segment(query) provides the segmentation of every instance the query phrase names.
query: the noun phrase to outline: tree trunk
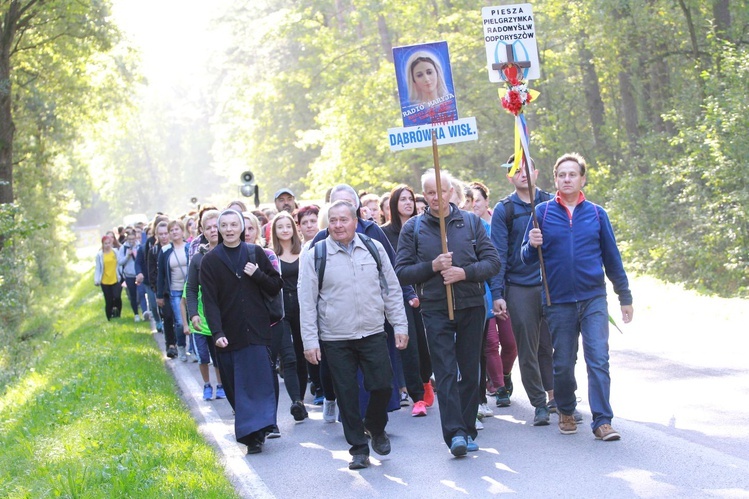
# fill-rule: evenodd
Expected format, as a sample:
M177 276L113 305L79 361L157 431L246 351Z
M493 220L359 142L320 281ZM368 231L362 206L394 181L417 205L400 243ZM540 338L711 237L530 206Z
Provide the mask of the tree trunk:
M378 29L380 37L382 49L387 60L393 64L392 43L389 31L386 20L381 13L378 17Z
M17 1L11 1L3 20L0 35L0 204L13 203L14 199L13 184L13 144L15 129L12 116L12 105L11 82L10 76L11 68L10 56L13 42L14 44L19 13L19 5ZM0 238L0 250L4 241Z
M715 28L717 36L724 39L730 39L731 20L730 7L730 0L713 0L713 15L715 23Z
M578 54L581 62L580 65L583 78L583 86L587 110L591 124L595 148L600 155L608 160L611 160L608 149L603 129L604 123L605 109L601 94L597 72L593 60L593 52L586 46L585 42L588 38L586 32L580 32L579 37Z

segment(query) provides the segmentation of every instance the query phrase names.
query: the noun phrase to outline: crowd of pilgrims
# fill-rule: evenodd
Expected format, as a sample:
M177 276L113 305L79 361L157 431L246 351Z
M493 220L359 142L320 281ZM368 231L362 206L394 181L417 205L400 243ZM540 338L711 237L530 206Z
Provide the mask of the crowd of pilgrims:
M248 445L248 453L260 452L265 439L281 436L275 420L279 399L279 376L283 378L289 410L296 422L308 418L307 405L322 406L324 423L337 422L336 396L326 363L312 364L306 360L300 329L300 315L297 291L300 257L318 234L326 231L326 210L314 204L298 203L292 191L283 188L274 195L275 208L249 210L245 203L236 199L224 207L205 206L175 219L159 212L150 223L117 228L101 237L101 249L96 257L95 284L103 290L106 320L124 318L121 294L124 287L135 322L149 323L153 333L164 333L167 359L198 363L204 384L202 396L205 401L227 398L235 411L237 440ZM242 240L261 249L283 282L260 282L259 289L271 292L280 288L284 306L284 318L271 326L271 343L243 358L217 347L227 342L212 335L209 324L213 324L204 300L227 300L226 284L201 281L206 267L226 262L225 270L239 274L249 271L226 250L212 260L209 256L222 241L218 222L228 213L241 215ZM409 329L409 346L402 350L390 349L394 390L387 411L409 407L413 417L423 417L436 400L430 355L418 298L404 299ZM487 304L476 428L483 429L481 419L493 415L493 407L510 407L513 390L511 371L519 353L509 317L492 314L491 293L486 285ZM359 191L359 223L375 223L393 249L397 249L399 234L407 219L423 213L428 203L408 185L400 185L383 195ZM481 218L488 232L492 214L489 189L481 182L465 183L452 179L452 204ZM537 354L549 411L555 411L552 374L552 348L548 329L544 328ZM242 390L274 392L276 406L261 414L241 408L252 401L236 394ZM237 377L234 363L262 363L269 353L273 375L256 370ZM237 302L236 308L252 321L252 305ZM248 268L263 268L259 259ZM229 347L236 347L237 338L229 338ZM238 297L242 292L229 287Z

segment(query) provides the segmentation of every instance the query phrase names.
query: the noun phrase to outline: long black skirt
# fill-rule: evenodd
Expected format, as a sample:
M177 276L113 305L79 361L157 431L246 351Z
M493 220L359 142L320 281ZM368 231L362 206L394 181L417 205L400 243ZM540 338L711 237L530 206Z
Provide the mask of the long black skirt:
M222 352L217 348L218 363L222 381L228 400L235 411L235 435L237 441L246 445L257 436L252 433L263 431L276 424L277 410L274 383L274 372L269 347L260 345L251 345L236 351Z

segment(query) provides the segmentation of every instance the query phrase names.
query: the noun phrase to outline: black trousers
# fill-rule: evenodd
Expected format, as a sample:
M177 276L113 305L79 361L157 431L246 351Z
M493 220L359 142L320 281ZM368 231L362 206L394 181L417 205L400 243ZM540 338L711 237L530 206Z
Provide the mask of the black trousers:
M119 309L117 316L121 313L122 307L121 293L122 289L120 282L111 285L101 284L101 288L105 299L105 313L108 321L113 317L113 308L116 307Z
M436 381L442 431L445 443L450 446L453 437L459 436L476 438L477 432L475 426L479 401L479 370L486 311L484 306L454 310L454 320L450 321L446 310L426 310L422 311L433 369Z
M285 320L283 320L271 326L272 337L271 350L271 358L275 363L280 355L283 370L284 384L292 403L299 400L303 400L304 396L303 389L300 388L297 377L297 359L294 352L291 333ZM274 382L276 389L276 400L278 404L278 379L274 372Z
M420 310L412 308L404 298L404 305L408 321L408 332L409 340L406 349L399 351L405 383L409 395L414 402L422 401L424 396L424 381L422 376L421 359L422 355L418 338L418 333L415 315L420 315ZM423 328L423 324L420 320L418 325L422 328L421 334L424 335ZM431 364L430 371L427 377L427 382L431 373Z
M387 405L392 393L392 379L393 375L388 350L386 333L382 332L355 340L329 341L321 341L325 354L335 390L345 438L351 447L349 451L351 455L369 455L368 440L364 431L365 427L373 434L379 434L384 430L388 420ZM363 422L359 408L359 388L357 378L357 369L361 370L364 380L364 387L371 394Z
M171 300L167 297L162 297L163 299L164 306L160 308L160 315L163 321L163 325L165 344L167 347L171 345L177 345L177 339L174 324L175 315L171 305Z
M308 363L304 355L304 349L301 335L301 331L299 309L299 305L297 293L283 290L284 308L284 322L289 336L295 358L294 366L295 372L291 374L297 378L297 382L300 392L295 400L303 400L306 390L308 375ZM284 367L284 379L287 384L288 382L286 371ZM319 374L316 384L319 388ZM286 363L285 356L282 361Z

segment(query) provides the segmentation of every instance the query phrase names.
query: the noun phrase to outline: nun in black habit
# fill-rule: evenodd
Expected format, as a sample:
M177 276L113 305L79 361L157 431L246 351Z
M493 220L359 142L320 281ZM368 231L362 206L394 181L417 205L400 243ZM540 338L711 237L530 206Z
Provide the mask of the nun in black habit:
M236 210L224 210L218 218L219 244L203 258L200 273L205 316L215 341L218 364L227 398L235 411L235 433L237 441L248 446L248 454L261 453L266 432L276 424L276 396L274 386L275 373L270 353L271 337L270 320L261 290L270 295L277 295L283 284L281 276L274 268L261 247L244 242L244 219Z

